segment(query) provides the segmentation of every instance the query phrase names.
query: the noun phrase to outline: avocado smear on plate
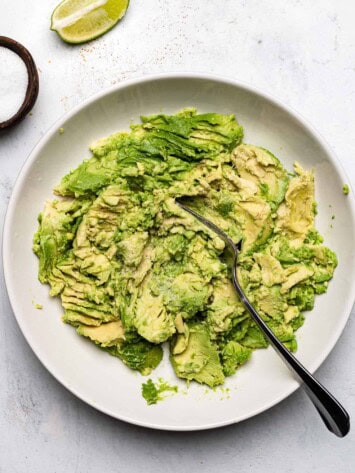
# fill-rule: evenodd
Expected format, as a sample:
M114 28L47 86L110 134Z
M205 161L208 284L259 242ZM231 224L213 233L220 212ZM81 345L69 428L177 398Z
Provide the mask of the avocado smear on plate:
M64 312L63 321L75 327L78 333L90 340L103 350L120 359L129 367L147 376L160 362L163 354L161 344L170 343L170 360L177 376L213 387L221 384L250 358L252 350L267 347L268 343L234 292L225 258L223 241L176 204L175 197L184 198L193 207L223 229L241 248L238 271L241 283L250 300L281 341L293 352L297 347L295 332L304 323L304 312L313 309L315 295L325 293L337 263L335 253L321 244L323 240L315 228L314 175L296 163L291 176L272 153L260 147L242 143L243 131L234 116L211 113L199 114L193 109L186 109L175 115L155 115L141 118L143 123L132 125L130 133L120 132L101 140L91 147L92 156L64 177L54 190L59 199L47 201L39 219L39 227L34 239L34 251L39 259L39 280L50 285L50 296L60 296Z

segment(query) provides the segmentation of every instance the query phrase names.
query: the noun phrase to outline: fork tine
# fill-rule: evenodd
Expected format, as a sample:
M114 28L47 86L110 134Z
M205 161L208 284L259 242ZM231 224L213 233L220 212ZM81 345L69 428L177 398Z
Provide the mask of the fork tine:
M206 226L219 236L228 246L232 248L235 254L239 253L238 252L238 248L229 236L216 225L212 222L204 217L194 210L182 203L177 200L176 201L177 205L178 205L184 210L191 214L203 224Z

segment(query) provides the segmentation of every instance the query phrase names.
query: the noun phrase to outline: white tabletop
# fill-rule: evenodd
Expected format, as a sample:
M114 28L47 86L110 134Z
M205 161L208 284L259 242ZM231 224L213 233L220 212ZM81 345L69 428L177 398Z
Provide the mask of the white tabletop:
M36 60L40 77L40 94L32 115L13 130L0 136L0 223L1 227L13 184L20 169L32 148L55 120L85 98L113 84L149 73L169 71L211 72L244 81L269 92L293 107L313 123L334 149L348 174L350 182L355 185L355 35L354 22L355 8L353 0L239 0L132 0L126 17L116 28L102 38L83 46L68 46L49 30L50 15L58 0L18 0L2 2L0 18L0 35L10 36L26 45ZM62 387L41 365L25 341L12 314L1 273L0 314L0 473L79 472L196 472L330 472L349 473L355 471L354 431L341 441L323 427L312 406L301 391L265 413L243 423L218 430L193 433L171 433L147 430L119 422L85 405ZM332 353L317 372L317 376L343 403L355 420L355 325L353 317Z

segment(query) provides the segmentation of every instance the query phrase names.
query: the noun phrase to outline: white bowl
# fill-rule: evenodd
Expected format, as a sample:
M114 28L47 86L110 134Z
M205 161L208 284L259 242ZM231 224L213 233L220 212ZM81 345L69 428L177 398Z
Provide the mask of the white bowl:
M62 176L89 155L88 145L98 139L116 131L128 128L130 123L139 121L139 116L158 112L171 113L192 105L202 112L234 113L245 130L245 141L268 148L291 170L293 161L298 160L305 168L314 168L316 180L316 197L318 205L317 227L324 236L326 244L336 251L340 263L327 293L316 298L315 310L306 314L306 323L297 333L299 345L297 356L312 372L320 366L336 343L347 321L355 297L355 207L352 195L344 196L341 188L347 179L335 156L321 137L299 115L266 94L234 81L206 75L182 74L169 74L134 80L104 91L83 103L65 116L43 137L26 162L18 178L9 204L4 231L4 270L9 297L19 325L30 346L47 369L70 391L87 403L116 418L147 427L171 430L194 430L212 428L241 421L265 410L284 399L299 386L272 348L255 352L251 361L225 382L230 392L218 389L214 392L196 384L191 384L187 395L182 393L148 407L141 395L141 385L145 378L125 367L121 361L99 350L59 319L62 314L60 301L49 297L48 288L37 281L38 261L31 249L33 236L37 226L37 215L42 209L45 200L52 197L52 189ZM166 353L162 364L152 375L153 380L160 376L186 390L184 383L175 378ZM42 312L34 307L34 302L44 305ZM65 131L62 136L57 132L61 126Z

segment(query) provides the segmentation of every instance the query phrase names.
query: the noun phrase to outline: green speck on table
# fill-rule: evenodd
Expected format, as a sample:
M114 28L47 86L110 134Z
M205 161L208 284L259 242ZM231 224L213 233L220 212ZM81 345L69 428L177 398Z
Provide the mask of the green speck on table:
M62 135L64 134L64 128L62 127L60 128L59 129L59 134Z
M350 190L348 184L344 184L342 189L344 194L344 195L348 195Z

